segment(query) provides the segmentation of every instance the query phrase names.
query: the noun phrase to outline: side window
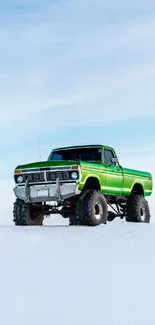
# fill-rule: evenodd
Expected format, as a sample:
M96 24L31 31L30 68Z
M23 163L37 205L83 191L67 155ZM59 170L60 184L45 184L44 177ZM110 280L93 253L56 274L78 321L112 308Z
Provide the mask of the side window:
M111 150L105 149L104 152L104 160L105 164L109 164L108 165L112 164L111 159L114 158L114 155L112 151Z

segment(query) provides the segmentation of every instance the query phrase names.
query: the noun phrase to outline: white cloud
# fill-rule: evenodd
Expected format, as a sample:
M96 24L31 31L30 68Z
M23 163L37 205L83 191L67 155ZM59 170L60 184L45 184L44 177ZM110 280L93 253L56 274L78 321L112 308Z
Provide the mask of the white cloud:
M11 102L10 100L10 95L1 106L2 107L0 121L2 123L14 120L16 121L23 120L32 121L32 119L37 120L36 127L47 127L51 122L50 118L55 120L53 127L63 126L65 121L65 126L76 125L103 125L108 122L120 121L128 118L147 117L151 117L155 116L155 112L154 108L155 102L153 93L154 93L152 84L155 71L154 66L142 66L120 72L119 75L113 75L112 77L106 76L102 78L100 77L87 82L87 75L84 76L82 85L78 87L77 93L72 93L66 96L61 96L57 98L51 96L47 96L43 93L33 94L31 90L24 94L19 93L11 97ZM44 115L39 115L39 113L44 113Z
M153 82L155 71L155 61L153 57L151 62L147 62L147 57L138 63L136 59L130 59L126 52L126 61L122 54L126 47L136 55L136 51L142 53L143 47L146 53L153 45L153 37L155 29L154 21L142 22L135 22L131 26L119 24L114 27L111 26L104 30L103 26L100 31L94 27L93 32L91 27L91 33L86 30L78 37L78 26L74 26L75 38L73 33L69 34L68 26L69 22L64 23L43 23L35 24L24 29L18 30L14 29L4 33L3 42L3 50L1 55L7 53L6 45L10 53L12 45L12 56L16 65L11 66L6 69L1 66L0 83L2 94L0 102L1 108L0 123L8 122L10 120L30 120L37 117L38 122L37 125L41 124L43 116L39 117L39 113L45 111L49 108L51 110L51 114L57 122L57 126L62 126L64 119L67 127L67 125L85 125L85 123L97 125L132 117L138 117L140 113L142 117L155 115L154 104L155 104ZM65 54L60 56L60 52L66 44L69 44L69 50ZM101 66L92 59L102 57ZM112 61L112 69L110 61L106 67L106 58L110 57ZM69 106L69 113L66 118L66 106ZM72 112L79 112L74 120ZM119 60L117 65L117 58L120 54ZM56 43L60 43L57 49ZM66 63L68 68L68 75L67 72ZM58 52L58 58L55 56ZM80 68L81 63L83 68Z

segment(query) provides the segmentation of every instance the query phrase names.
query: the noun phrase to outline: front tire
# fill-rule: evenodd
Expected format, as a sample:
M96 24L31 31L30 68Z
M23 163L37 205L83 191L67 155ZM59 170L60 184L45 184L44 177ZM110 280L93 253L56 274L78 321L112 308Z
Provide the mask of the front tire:
M83 225L92 226L97 226L101 224L105 224L107 223L108 209L107 203L104 197L99 191L95 190L86 190L88 191L84 192L80 199L78 200L77 207L77 217L79 221L79 224Z
M68 217L69 221L69 226L74 226L78 225L78 220L76 214L76 209L74 208L70 208L69 210L69 207L63 207L61 210L61 214L63 218L67 219Z
M43 224L44 217L42 215L36 214L32 214L31 207L31 205L27 203L26 203L22 200L17 198L14 204L13 213L13 222L14 222L16 226L42 226Z
M131 195L128 199L127 203L126 216L126 221L129 222L137 222L146 223L150 223L150 212L148 203L143 195Z
M69 226L75 226L79 225L78 219L77 218L76 213L72 213L71 215L70 213L69 220Z

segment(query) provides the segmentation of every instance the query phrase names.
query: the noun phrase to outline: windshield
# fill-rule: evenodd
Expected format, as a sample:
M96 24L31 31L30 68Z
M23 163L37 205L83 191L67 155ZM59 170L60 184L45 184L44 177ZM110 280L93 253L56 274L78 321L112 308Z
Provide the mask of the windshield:
M98 147L95 147L91 148L81 148L57 150L52 151L48 159L48 160L53 161L69 160L76 161L84 161L93 162L91 161L101 162L102 160L102 149Z

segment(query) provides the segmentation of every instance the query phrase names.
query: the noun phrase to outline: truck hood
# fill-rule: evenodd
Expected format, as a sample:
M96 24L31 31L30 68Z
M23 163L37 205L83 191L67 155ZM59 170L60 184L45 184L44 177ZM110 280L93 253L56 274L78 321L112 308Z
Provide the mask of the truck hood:
M42 168L57 167L61 166L65 166L80 165L80 162L78 161L41 161L39 162L35 162L22 165L19 165L15 168L18 169L27 169L36 168L34 169L38 168L38 169Z

